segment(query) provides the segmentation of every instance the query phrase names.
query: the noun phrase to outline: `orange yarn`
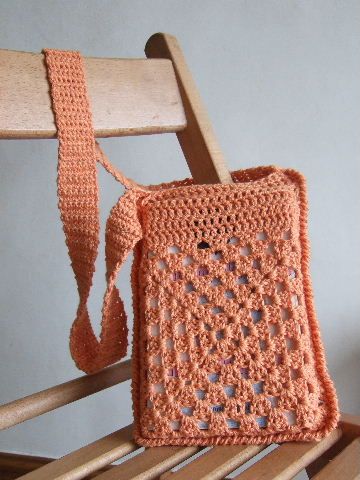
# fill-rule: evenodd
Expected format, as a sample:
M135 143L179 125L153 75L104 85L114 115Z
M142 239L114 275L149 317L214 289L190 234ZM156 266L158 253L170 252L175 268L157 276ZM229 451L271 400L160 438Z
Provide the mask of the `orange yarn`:
M124 235L117 231L116 222L117 211L115 206L109 219L106 233L108 240L106 248L107 280L108 284L103 304L101 342L98 341L92 329L87 308L87 302L92 282L99 241L98 191L96 165L97 152L94 137L90 107L87 95L82 59L79 53L46 49L44 50L59 141L58 184L59 207L72 266L78 286L80 300L76 318L72 327L70 342L71 353L78 367L88 373L92 373L126 356L128 333L124 308L115 284L116 274L122 263L127 250L131 250L138 239L128 244L129 237L126 233L126 228L132 233L132 225L136 230L138 222L131 217L131 205L129 205L129 218L126 224ZM127 203L128 196L124 196L123 203ZM142 230L138 229L140 238Z
M307 233L307 198L304 178L296 171L274 167L262 167L233 172L234 184L195 185L191 179L146 187L138 185L115 170L95 143L81 57L77 52L45 51L59 140L59 205L68 247L79 289L80 303L71 334L71 352L78 366L88 372L99 370L125 355L127 342L126 317L115 284L116 275L127 254L134 248L134 259L131 277L134 313L133 372L132 390L136 441L145 446L176 445L250 444L320 439L337 425L338 407L334 388L328 374L314 307L309 271L309 245ZM98 245L98 195L95 166L97 158L128 189L111 211L106 228L106 257L108 285L104 300L101 342L97 341L91 327L86 307Z

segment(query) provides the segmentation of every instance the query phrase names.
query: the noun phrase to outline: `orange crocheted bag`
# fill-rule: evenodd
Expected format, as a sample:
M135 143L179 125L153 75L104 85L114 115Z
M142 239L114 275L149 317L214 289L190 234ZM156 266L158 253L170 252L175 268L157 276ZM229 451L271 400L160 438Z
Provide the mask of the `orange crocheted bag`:
M133 293L134 323L132 392L135 423L134 436L138 443L145 446L176 445L248 444L320 439L335 427L338 420L338 407L334 388L327 371L317 320L315 315L309 272L309 245L307 231L307 204L305 182L302 175L292 170L273 167L262 167L232 172L233 184L196 185L189 179L147 187L141 186L128 179L111 166L95 141L82 61L79 52L44 50L59 141L58 188L60 210L72 265L78 286L80 301L70 340L71 352L78 367L89 374L117 361L126 354L128 333L124 308L115 284L117 274L128 253L135 250L131 278ZM96 169L97 160L126 187L126 192L111 210L106 227L106 274L107 284L102 313L102 334L99 342L93 332L87 308L99 238L98 191Z

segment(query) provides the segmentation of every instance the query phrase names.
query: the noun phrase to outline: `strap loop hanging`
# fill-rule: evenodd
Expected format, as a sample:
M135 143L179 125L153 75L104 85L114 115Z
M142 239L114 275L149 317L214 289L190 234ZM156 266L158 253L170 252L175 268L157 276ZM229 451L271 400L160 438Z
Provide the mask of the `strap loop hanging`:
M70 335L70 347L73 358L78 367L88 373L93 373L119 360L126 355L128 331L124 306L115 283L118 272L126 257L143 235L137 215L137 201L145 188L128 179L112 166L95 141L91 110L87 92L83 62L79 52L44 49L45 60L50 86L50 92L59 141L58 160L58 204L69 254L79 293L79 304ZM100 340L94 335L87 308L87 303L92 283L99 242L99 200L96 165L97 159L119 181L128 189L111 211L106 227L106 274L107 288L104 297Z

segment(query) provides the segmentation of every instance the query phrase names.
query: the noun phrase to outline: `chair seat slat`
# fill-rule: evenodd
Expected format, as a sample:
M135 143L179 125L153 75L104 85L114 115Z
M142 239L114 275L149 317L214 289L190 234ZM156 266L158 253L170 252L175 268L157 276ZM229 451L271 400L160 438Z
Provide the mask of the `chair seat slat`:
M199 447L156 447L148 449L118 466L98 476L97 480L150 480L156 478L160 475L193 455L199 451Z
M342 479L351 480L360 479L360 439L356 439L340 453L329 463L312 479L316 480L335 480Z
M42 467L19 478L19 480L76 480L81 479L93 472L115 461L138 448L132 439L132 424L96 441Z
M265 446L226 445L222 446L214 447L209 451L205 453L192 462L186 465L170 475L166 474L160 477L163 480L168 477L172 480L187 480L193 478L199 480L214 480L221 479L261 451Z
M331 434L319 442L295 442L283 444L271 452L248 469L236 476L233 480L252 480L259 477L263 480L289 480L313 461L338 441L341 436L341 430L334 430Z

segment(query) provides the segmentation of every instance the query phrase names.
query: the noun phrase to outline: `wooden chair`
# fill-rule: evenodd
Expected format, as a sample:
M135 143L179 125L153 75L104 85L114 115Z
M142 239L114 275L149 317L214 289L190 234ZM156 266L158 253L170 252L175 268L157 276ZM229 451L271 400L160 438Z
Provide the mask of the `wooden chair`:
M149 39L145 48L147 59L101 59L89 58L85 59L89 89L93 110L96 135L100 137L176 132L179 141L195 181L199 183L231 182L230 175L180 48L175 38L158 32ZM100 480L161 479L181 480L222 479L263 450L262 446L226 446L203 449L196 447L162 447L146 449L118 466L104 468L138 448L132 439L132 426L127 426L115 432L21 477L28 480L70 480L96 477ZM344 414L337 430L318 443L287 443L277 447L242 473L235 475L235 479L289 479L305 468L312 479L360 479L360 418ZM42 55L2 50L0 54L0 138L54 138L56 134ZM0 407L0 427L5 429L130 379L130 361L124 361L93 375L81 377L9 403ZM190 460L186 465L170 471L185 460Z

